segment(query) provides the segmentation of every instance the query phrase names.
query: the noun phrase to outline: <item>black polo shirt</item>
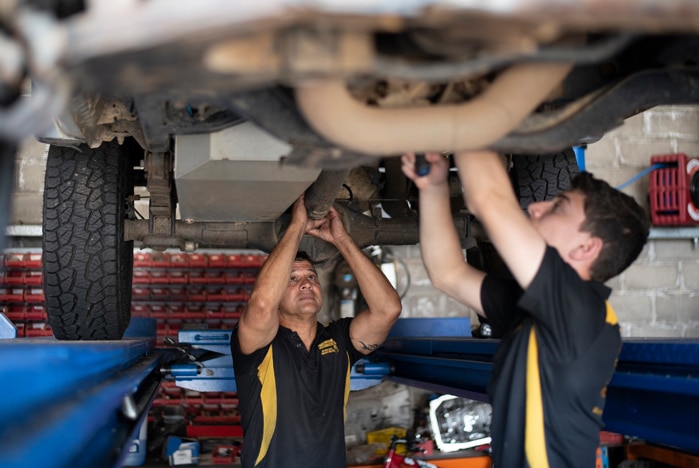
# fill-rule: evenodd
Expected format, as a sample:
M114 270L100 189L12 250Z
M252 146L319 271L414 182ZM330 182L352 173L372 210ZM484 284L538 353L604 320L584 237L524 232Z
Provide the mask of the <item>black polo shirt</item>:
M595 466L595 453L598 446L607 385L612 376L621 346L621 339L616 317L607 301L611 290L601 283L582 280L574 270L562 260L555 249L548 247L541 265L530 287L524 293L516 282L486 276L481 291L481 301L495 336L502 340L496 355L489 393L493 407L491 430L494 468L528 467L574 467L587 468Z
M239 349L236 326L233 333L231 345L244 437L241 459L243 468L253 467L270 468L346 468L344 423L346 403L349 395L351 366L363 356L351 343L349 334L350 318L344 318L324 326L318 323L317 334L309 352L296 333L280 325L277 335L270 345L249 355L242 354Z

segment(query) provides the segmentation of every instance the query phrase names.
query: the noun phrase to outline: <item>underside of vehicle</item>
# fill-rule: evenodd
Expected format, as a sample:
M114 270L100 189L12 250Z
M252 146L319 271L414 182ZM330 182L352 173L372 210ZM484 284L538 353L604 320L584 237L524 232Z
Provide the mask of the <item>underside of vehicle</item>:
M50 146L45 187L44 240L47 306L57 338L119 338L128 324L132 245L153 249L252 248L270 251L283 233L291 204L304 192L310 216L322 218L333 204L340 210L349 232L360 246L417 244L417 192L402 174L398 156L404 152L455 151L488 147L508 156L515 191L523 204L548 197L567 186L569 176L577 170L571 147L594 142L629 117L659 104L694 104L699 102L699 4L690 0L636 2L608 1L435 2L281 1L252 2L147 0L101 1L34 0L2 3L3 39L1 138L10 141L36 134ZM451 172L454 222L461 239L482 238L464 207L456 172ZM301 247L319 262L332 262L338 254L324 242L305 238ZM144 186L149 196L149 215L140 217L134 209L134 187ZM32 101L16 97L26 77L32 80Z

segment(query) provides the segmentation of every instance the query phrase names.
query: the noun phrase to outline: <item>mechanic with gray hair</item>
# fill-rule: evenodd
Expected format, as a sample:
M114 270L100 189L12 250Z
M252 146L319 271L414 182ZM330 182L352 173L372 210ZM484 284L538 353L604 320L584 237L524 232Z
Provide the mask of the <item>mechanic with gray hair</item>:
M432 167L427 175L417 176L414 154L402 155L402 170L419 188L421 253L429 276L435 287L487 318L495 337L501 338L488 391L493 409L491 428L493 465L497 468L530 467L573 467L588 468L595 465L607 385L613 374L621 344L619 325L608 300L611 290L603 283L629 266L641 252L648 235L649 221L645 212L633 199L584 172L572 180L572 188L550 200L529 204L527 217L521 209L500 156L490 151L458 152L454 157L468 210L480 221L514 278L502 280L468 265L454 228L449 201L448 173L449 163L441 154L429 153L425 157Z
M318 220L308 218L303 196L294 203L291 223L261 269L246 308L232 334L232 351L244 436L241 458L243 467L277 468L346 468L344 421L350 386L350 368L356 361L374 351L385 339L401 311L400 297L382 272L356 244L346 231L338 212L332 207L326 217ZM324 325L316 320L322 305L321 286L314 266L308 256L297 252L302 238L307 233L330 243L338 249L356 277L359 287L368 307L353 318L343 318Z

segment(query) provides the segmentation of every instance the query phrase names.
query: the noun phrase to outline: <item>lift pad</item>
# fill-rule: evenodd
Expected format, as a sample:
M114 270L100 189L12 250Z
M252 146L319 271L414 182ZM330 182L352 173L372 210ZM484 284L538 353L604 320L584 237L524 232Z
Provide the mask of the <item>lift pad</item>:
M134 437L154 398L160 382L158 365L159 353L155 349L155 338L125 339L121 341L106 341L64 342L49 338L0 340L2 396L0 400L0 458L3 468L36 466L47 467L118 467L126 454L122 451Z
M644 439L650 442L674 447L699 454L699 434L696 423L699 419L699 339L625 339L616 370L607 390L607 399L603 418L606 430ZM434 391L488 402L487 388L492 368L492 357L499 344L499 340L449 337L403 337L389 339L377 353L376 359L390 364L393 371L389 380Z

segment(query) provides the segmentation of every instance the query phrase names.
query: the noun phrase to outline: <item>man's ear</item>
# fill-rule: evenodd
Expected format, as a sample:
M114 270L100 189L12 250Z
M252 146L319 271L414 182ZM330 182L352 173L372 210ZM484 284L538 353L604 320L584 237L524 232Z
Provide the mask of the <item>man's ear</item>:
M571 252L571 259L582 262L589 261L594 261L599 255L604 245L604 244L601 238L593 236L589 236L577 247Z

